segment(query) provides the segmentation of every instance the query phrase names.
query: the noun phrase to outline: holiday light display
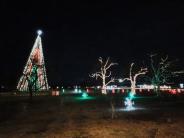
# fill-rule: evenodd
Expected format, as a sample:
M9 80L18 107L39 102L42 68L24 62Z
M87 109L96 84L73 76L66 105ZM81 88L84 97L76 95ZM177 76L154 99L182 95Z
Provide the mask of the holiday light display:
M130 81L131 87L131 93L134 95L136 92L136 86L137 78L141 75L145 75L147 72L147 68L141 68L138 72L133 74L132 70L134 65L134 63L132 63L130 67L129 76L128 78L120 79L118 80L122 80L119 82L123 82L127 80L128 81Z
M128 97L125 99L125 103L124 101L127 110L132 110L133 108L134 103L133 100L134 96L136 93L136 86L137 78L141 75L145 75L147 72L147 68L142 68L138 71L135 73L132 72L132 71L134 64L133 62L130 66L129 76L128 78L120 79L119 78L119 82L123 82L127 80L130 81L131 87L130 86L131 90Z
M127 111L132 110L134 109L133 104L134 106L134 102L133 99L135 94L131 92L130 92L128 96L127 98L126 96L124 103Z
M42 45L41 36L42 32L43 31L39 30L37 32L38 35L35 42L30 54L27 62L25 67L23 71L23 74L20 79L17 86L17 90L22 91L44 91L49 89L46 73L46 70L44 60Z
M134 103L130 97L126 97L126 98L124 103L126 107L126 110L130 111L128 110L133 110L134 109L133 104L134 106Z
M90 76L90 77L95 78L96 78L96 81L99 77L102 81L102 94L107 94L107 86L111 83L115 81L115 79L111 77L111 71L109 70L112 66L117 65L117 63L113 63L108 60L110 60L108 57L106 61L104 61L101 57L98 59L100 63L100 68L98 72L94 73L91 75Z

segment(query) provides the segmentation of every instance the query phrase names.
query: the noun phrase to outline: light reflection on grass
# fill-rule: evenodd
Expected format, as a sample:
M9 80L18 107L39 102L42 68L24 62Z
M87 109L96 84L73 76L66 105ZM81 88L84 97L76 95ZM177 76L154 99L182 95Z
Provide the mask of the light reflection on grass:
M75 99L80 101L87 100L93 100L97 98L90 96L85 97L79 96L81 97L75 97Z

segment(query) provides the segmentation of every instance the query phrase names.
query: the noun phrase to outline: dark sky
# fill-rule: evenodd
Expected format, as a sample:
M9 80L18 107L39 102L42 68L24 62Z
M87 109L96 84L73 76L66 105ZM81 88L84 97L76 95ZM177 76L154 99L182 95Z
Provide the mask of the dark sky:
M112 61L119 63L115 71L117 76L122 75L124 70L127 70L130 63L135 62L139 64L148 59L148 53L168 54L172 58L179 58L181 65L183 65L184 57L183 53L184 41L184 3L163 1L158 3L148 3L131 1L120 3L110 2L94 3L88 3L80 1L72 1L66 0L59 3L53 0L49 2L17 2L9 2L6 0L1 0L0 5L0 61L1 65L0 70L0 84L14 89L20 77L36 37L36 30L40 28L44 33L42 37L44 53L48 77L50 85L71 85L87 83L92 81L88 76L88 74L94 71L97 67L96 63L99 56L104 57L111 57Z

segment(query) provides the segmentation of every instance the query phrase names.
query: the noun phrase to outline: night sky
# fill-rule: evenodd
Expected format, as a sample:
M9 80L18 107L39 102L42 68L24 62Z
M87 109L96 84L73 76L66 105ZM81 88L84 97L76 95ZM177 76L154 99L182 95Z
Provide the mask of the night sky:
M53 0L49 2L22 2L24 3L11 2L1 0L0 5L0 61L1 65L0 70L0 84L10 88L15 89L24 67L34 42L37 35L36 32L37 29L42 29L44 33L42 37L43 46L49 84L52 86L90 84L94 83L94 80L89 78L89 73L94 72L97 67L98 57L110 57L113 62L119 62L118 66L114 68L114 76L121 76L126 73L131 62L135 62L139 65L148 61L148 54L153 53L157 53L163 55L168 54L171 59L179 59L182 67L184 62L183 48L184 46L184 3L163 1L158 3L148 3L131 1L120 3L109 2L97 3L85 3L81 1L72 1L66 0L58 3Z

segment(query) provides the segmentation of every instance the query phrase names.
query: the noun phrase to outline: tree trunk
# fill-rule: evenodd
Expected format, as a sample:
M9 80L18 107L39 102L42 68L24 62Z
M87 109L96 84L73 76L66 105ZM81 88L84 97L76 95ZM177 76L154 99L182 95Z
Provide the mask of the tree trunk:
M102 89L102 94L107 94L106 90L106 86L103 86Z
M160 84L156 84L155 86L154 84L154 90L159 98L161 96L160 89Z
M157 85L157 96L159 96L160 98L161 94L160 89L160 85Z
M136 92L136 87L135 82L132 82L131 87L131 93L135 94Z
M106 89L105 78L103 78L102 90L102 94L107 94Z

